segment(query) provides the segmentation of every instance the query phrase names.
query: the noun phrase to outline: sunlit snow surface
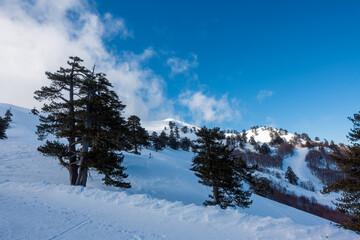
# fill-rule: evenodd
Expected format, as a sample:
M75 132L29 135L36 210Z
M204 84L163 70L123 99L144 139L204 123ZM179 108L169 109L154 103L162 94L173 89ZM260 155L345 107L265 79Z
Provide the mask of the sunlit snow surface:
M354 233L336 228L323 219L252 194L253 203L249 209L222 210L217 207L204 207L200 204L206 199L211 190L199 184L197 179L189 169L193 153L166 149L160 153L144 149L141 156L126 153L124 161L132 188L125 191L105 186L101 182L102 177L92 171L87 188L68 186L68 171L60 166L55 159L47 158L38 153L36 149L40 142L36 140L35 127L37 120L33 115L29 114L29 110L11 106L14 116L9 131L7 140L0 140L0 239L360 239ZM4 114L9 105L0 104L0 115ZM308 173L300 167L296 169L306 177Z

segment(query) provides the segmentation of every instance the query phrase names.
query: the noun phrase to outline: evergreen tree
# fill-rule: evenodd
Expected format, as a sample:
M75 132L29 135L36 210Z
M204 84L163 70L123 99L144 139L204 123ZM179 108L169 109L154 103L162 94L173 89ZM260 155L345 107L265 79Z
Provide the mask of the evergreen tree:
M146 130L142 127L141 128L140 118L134 115L133 115L128 118L127 126L129 132L129 136L128 140L134 150L135 155L136 154L140 154L139 149L143 146L147 146L148 144L149 136Z
M344 174L344 178L341 178L331 185L325 187L323 191L326 193L341 191L342 197L336 198L337 202L334 203L339 211L346 214L347 218L338 225L344 228L352 230L360 234L360 206L359 202L360 196L360 123L360 112L353 115L353 118L348 118L353 122L353 127L347 136L353 145L348 146L344 152L336 151L332 158L335 161L340 172Z
M261 147L259 149L259 153L264 154L270 154L271 152L270 148L269 147L266 143L263 143Z
M251 136L249 140L249 143L254 146L258 144L257 143L255 140L253 136Z
M85 96L76 101L78 110L77 117L82 120L83 124L79 124L78 129L82 131L81 142L81 152L79 162L79 171L76 185L86 186L88 171L89 168L95 168L100 174L104 174L103 182L107 185L111 185L124 188L129 188L130 184L123 181L128 175L124 173L125 168L121 166L124 156L117 153L120 149L118 139L120 135L126 132L126 122L121 115L121 113L125 107L119 100L115 92L110 89L112 86L103 73L95 73L95 66L92 72L88 72L86 77L82 82L80 90L80 96Z
M272 136L271 134L270 137L271 135L271 140L269 144L271 145L271 146L280 144L284 142L284 141L277 132L273 132Z
M180 136L178 126L175 126L175 130L174 131L176 139L180 139Z
M11 110L12 109L7 109L6 113L5 114L4 120L6 121L7 125L6 129L7 128L8 128L10 124L10 123L12 120L13 113L12 115Z
M171 121L169 121L169 125L170 131L173 131L176 125L175 122Z
M181 139L180 144L180 148L185 151L189 151L189 150L191 146L191 140L189 138L185 137Z
M168 145L171 149L178 150L179 148L180 143L179 142L175 136L174 130L173 132L171 129L170 134L168 140Z
M0 117L0 139L5 139L7 138L6 133L7 126L7 122L4 118Z
M35 92L35 99L39 101L47 101L51 103L45 103L42 108L44 115L40 115L40 125L37 126L37 133L40 140L45 140L49 133L57 138L66 138L67 144L61 143L57 140L53 141L48 141L42 146L37 149L45 155L58 158L59 162L63 166L69 171L70 181L70 185L75 185L77 180L78 173L79 152L76 145L80 144L76 140L77 135L75 129L77 122L76 117L75 100L75 96L80 94L79 93L81 81L86 75L86 69L80 65L82 61L79 57L71 57L68 62L69 68L60 68L56 73L46 72L45 74L50 81L50 86L44 86L39 90Z
M70 57L70 61L68 61L69 68L66 69L62 68L54 73L46 72L47 77L51 81L50 86L45 86L35 92L35 98L40 101L46 100L50 102L42 107L42 111L47 115L40 115L40 125L37 126L37 133L40 140L44 140L50 133L58 139L66 139L69 144L65 144L58 140L52 141L46 141L46 143L37 149L45 155L57 158L62 166L68 169L70 177L70 184L86 186L88 171L89 168L94 168L100 173L106 176L103 178L104 184L127 188L131 185L122 181L128 176L123 172L125 169L121 165L124 156L115 152L119 150L115 135L125 127L125 121L120 115L125 106L119 101L117 96L114 91L110 90L111 86L104 74L92 72L81 66L82 59L75 57Z
M212 187L212 195L208 195L212 200L205 201L203 205L218 205L222 208L233 207L237 206L242 207L247 207L253 202L249 200L251 193L242 189L242 181L251 176L251 175L245 161L239 157L235 157L232 150L229 150L228 146L224 145L222 142L225 138L224 133L218 128L208 129L204 127L196 132L197 139L192 147L196 154L194 158L191 170L194 171L196 176L200 178L199 183Z
M162 145L160 139L158 135L155 131L151 134L150 139L151 143L152 141L152 146L155 150L156 152L159 151L163 150L163 143Z
M185 126L181 128L181 132L184 132L182 133L187 134L189 132L189 128L186 126Z
M255 194L265 197L267 197L273 193L273 190L271 186L271 181L266 178L262 177L254 177L252 181L250 182L251 188Z
M168 137L165 131L162 131L160 135L159 136L159 142L162 149L166 147L168 142Z
M32 114L36 116L39 115L39 111L34 107L30 112Z
M291 167L289 166L287 169L286 173L285 174L285 179L288 180L289 183L294 185L298 185L298 180L299 180L295 173L293 171Z

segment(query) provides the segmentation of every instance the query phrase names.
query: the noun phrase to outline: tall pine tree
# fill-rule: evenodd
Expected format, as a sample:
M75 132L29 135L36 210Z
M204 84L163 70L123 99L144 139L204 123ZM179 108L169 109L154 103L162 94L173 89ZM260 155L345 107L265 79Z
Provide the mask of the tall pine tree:
M49 72L45 73L50 82L50 86L44 86L39 90L35 92L35 98L39 101L46 101L42 108L44 115L40 115L40 125L37 126L37 133L40 140L45 140L49 133L57 138L65 138L68 144L65 144L57 140L48 141L42 146L37 149L45 155L58 158L59 162L63 166L69 171L70 181L70 185L75 185L78 177L78 170L79 152L76 146L80 143L76 142L77 135L75 129L77 122L76 116L75 101L76 97L79 93L81 81L86 76L87 70L81 64L83 60L77 57L70 57L70 59L67 63L69 68L64 68L60 67L58 71L53 73Z
M70 67L66 69L62 68L54 73L47 72L46 74L51 82L49 86L42 87L41 90L35 92L35 99L42 101L44 100L50 103L45 103L42 109L45 114L40 116L40 124L37 131L39 139L43 140L50 134L56 137L56 139L67 139L67 145L58 140L48 141L37 149L47 156L56 157L62 165L68 169L70 177L70 184L86 186L88 171L89 168L94 168L99 172L105 175L103 180L105 184L127 188L131 185L122 181L127 177L121 164L123 156L117 153L119 149L116 139L118 132L125 128L125 120L121 117L121 113L125 106L122 105L114 91L110 90L111 86L104 74L88 70L81 65L82 60L77 57L70 57L68 64Z
M348 135L349 140L352 142L352 145L347 147L344 152L337 151L333 156L333 160L335 161L340 172L344 174L344 178L338 180L330 186L326 186L323 190L326 194L333 191L340 191L342 196L336 199L334 203L339 211L346 214L347 218L338 226L352 230L360 234L360 143L360 112L353 115L353 118L348 118L353 122L353 126Z
M147 131L142 127L141 128L140 118L134 115L133 115L128 118L127 125L129 133L129 136L128 140L132 148L133 149L134 149L133 153L138 154L140 154L139 150L140 150L142 146L146 146L149 145L149 135Z
M251 193L242 189L243 186L242 181L250 177L251 174L245 162L241 158L237 157L233 154L233 151L223 144L225 137L224 133L218 128L208 129L204 127L196 132L197 138L193 145L193 150L196 154L193 160L191 171L195 171L195 175L200 178L199 183L212 187L212 194L208 196L212 199L204 202L204 205L218 205L222 208L233 207L237 206L242 207L247 207L253 202L249 200Z

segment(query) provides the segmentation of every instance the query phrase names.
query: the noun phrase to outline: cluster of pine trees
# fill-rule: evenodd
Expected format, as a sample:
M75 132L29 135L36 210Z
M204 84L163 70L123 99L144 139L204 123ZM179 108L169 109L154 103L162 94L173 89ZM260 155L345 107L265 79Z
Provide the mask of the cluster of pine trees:
M189 151L192 145L192 143L190 139L186 137L181 138L180 135L178 126L173 121L169 121L169 125L170 133L171 134L167 135L164 129L158 136L157 132L153 132L150 137L151 144L152 148L156 151L161 151L165 148L168 147L172 149L177 150L181 149L185 151ZM196 130L191 129L191 130L186 126L185 126L181 128L181 132L185 134L189 132L190 131L192 132Z
M13 116L10 109L8 109L5 114L5 117L0 117L0 139L5 139L7 138L6 131L9 127L12 120L12 116Z

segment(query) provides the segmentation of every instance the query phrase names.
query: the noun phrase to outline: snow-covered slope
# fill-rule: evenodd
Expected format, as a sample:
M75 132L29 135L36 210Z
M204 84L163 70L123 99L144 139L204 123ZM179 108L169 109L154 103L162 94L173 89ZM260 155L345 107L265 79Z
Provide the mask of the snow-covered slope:
M124 191L101 184L101 176L92 171L87 188L69 186L67 170L59 166L55 159L47 158L38 153L36 149L40 142L36 140L35 127L37 120L35 116L28 114L29 110L11 106L13 117L7 140L0 140L0 219L0 239L72 239L76 238L87 239L247 239L355 239L359 237L352 232L339 229L331 225L326 220L256 195L251 196L254 202L249 209L223 210L216 207L204 207L200 204L206 199L211 190L197 183L198 179L189 170L193 153L166 149L160 153L144 149L141 156L126 153L124 161L132 188ZM0 115L4 114L9 105L0 104Z

